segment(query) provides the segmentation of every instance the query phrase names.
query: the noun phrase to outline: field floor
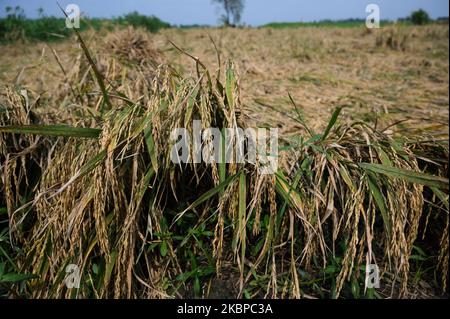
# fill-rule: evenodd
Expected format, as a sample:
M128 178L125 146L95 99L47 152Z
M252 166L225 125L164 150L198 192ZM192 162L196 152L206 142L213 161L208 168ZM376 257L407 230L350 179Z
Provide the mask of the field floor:
M211 39L213 39L221 55L222 63L230 59L237 65L240 76L241 96L249 117L256 122L279 126L287 134L293 125L283 113L292 113L288 92L303 111L308 123L315 128L324 128L335 106L346 106L342 116L348 119L368 121L378 120L382 128L400 120L407 120L392 129L398 131L408 128L429 128L431 135L446 134L448 130L448 90L449 86L448 71L449 65L448 26L430 26L425 27L403 27L401 31L390 28L371 32L358 28L239 29L220 29L164 30L150 37L156 49L162 52L165 61L181 71L195 73L195 64L192 59L176 50L169 41L197 57L211 70L218 69L217 54ZM26 86L43 93L60 79L60 69L47 44L38 44L3 45L0 69L0 81L4 84L14 83ZM74 41L52 44L66 68L70 70L70 62L76 52L66 48L77 46ZM86 39L89 47L106 41L104 35L92 35Z
M0 44L0 165L0 235L0 247L8 259L0 259L1 268L33 274L26 286L7 288L8 296L75 298L279 297L284 298L427 298L440 297L448 291L448 238L449 40L449 26L434 24L420 27L392 25L379 29L323 27L240 29L166 29L154 34L132 29L81 33L95 64L95 68L75 36L51 43ZM278 127L281 147L279 171L271 177L260 174L258 165L205 163L182 168L170 162L170 131L184 124L191 131L194 118L218 127ZM63 284L64 268L71 260L82 267L85 280L76 295ZM365 292L364 267L377 262L387 283L381 289ZM33 124L65 124L78 127L63 133L60 127L34 128Z

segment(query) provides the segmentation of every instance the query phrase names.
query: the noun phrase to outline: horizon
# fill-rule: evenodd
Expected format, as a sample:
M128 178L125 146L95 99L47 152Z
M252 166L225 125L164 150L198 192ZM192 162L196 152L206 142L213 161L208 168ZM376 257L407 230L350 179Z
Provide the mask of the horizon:
M330 20L334 21L356 19L366 19L366 4L375 3L379 5L382 20L394 21L409 16L411 12L420 9L426 10L432 19L448 17L449 2L442 0L416 0L399 3L388 2L387 0L374 1L360 0L348 0L344 1L323 0L318 3L304 3L294 0L246 0L241 23L250 26L258 26L270 23L311 22ZM192 0L188 1L170 0L154 0L150 1L134 0L124 3L117 0L108 2L107 6L104 0L93 1L85 0L72 1L58 1L63 8L72 3L79 5L81 12L89 18L115 18L135 11L143 15L154 16L173 25L203 25L214 26L219 25L220 7L209 0ZM42 8L47 16L63 17L56 0L47 0L30 2L23 0L0 0L0 17L6 17L5 8L20 6L24 11L27 18L34 19L39 17L37 9Z

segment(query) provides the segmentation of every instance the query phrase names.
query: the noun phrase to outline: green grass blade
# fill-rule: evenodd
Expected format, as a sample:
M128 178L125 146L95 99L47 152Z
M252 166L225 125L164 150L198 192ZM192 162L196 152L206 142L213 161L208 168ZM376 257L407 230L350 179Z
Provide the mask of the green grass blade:
M88 138L98 138L102 131L101 129L91 128L74 127L63 125L12 125L0 127L0 132L4 133L27 134L49 136L69 137Z
M337 120L342 109L342 107L337 107L333 113L331 118L323 134L322 133L321 141L323 141L326 139L330 132L332 128L335 124Z
M276 173L276 181L275 188L277 192L284 200L284 201L289 203L295 205L296 201L300 202L300 197L299 195L293 187L291 187L283 173L281 171Z
M37 277L36 275L28 274L22 274L8 273L10 274L5 274L0 277L0 282L4 282L15 283L26 281Z
M246 177L245 173L241 173L239 180L239 196L238 213L239 219L238 236L240 240L241 248L241 265L243 265L245 256L246 244L246 191L247 187L246 182Z
M150 156L151 162L152 165L155 172L159 171L158 170L158 163L156 153L155 146L152 133L152 128L151 124L147 124L149 125L144 129L144 135L148 151Z
M185 127L188 127L189 123L192 121L192 117L194 108L197 98L199 90L196 83L196 86L192 93L188 98L187 102L187 106L186 110L184 123Z
M88 61L94 72L95 77L100 87L100 89L103 95L104 101L110 109L112 108L103 78L96 65L85 43L80 34L76 28L73 28L74 31L80 43L82 49ZM61 6L60 7L61 11L63 12L66 17L67 19L68 17L67 13L63 10Z
M90 172L105 159L107 154L106 150L104 150L99 153L93 158L88 162L80 169L78 177L84 176Z
M111 278L112 273L117 257L117 251L113 251L111 255L110 263L109 261L106 265L104 281L105 284L108 284Z
M388 233L390 236L390 222L386 205L386 201L379 187L375 177L372 173L369 172L368 177L368 185L370 190L372 194L372 196L380 212L385 226Z
M226 95L228 103L228 104L232 109L234 105L233 93L235 89L235 77L230 63L226 71Z
M177 216L175 220L173 221L172 225L176 223L187 211L191 210L206 201L225 189L226 185L227 186L243 173L239 172L236 174L228 177L224 182L209 190L203 194L198 198L187 208Z
M359 166L365 170L375 173L384 175L405 180L409 182L415 183L423 185L440 189L449 190L449 180L443 177L435 176L413 171L379 164L363 163L359 163Z
M441 201L444 205L446 208L448 212L449 209L449 195L444 193L437 188L435 187L430 187L433 192Z
M0 248L0 253L4 256L17 272L19 271L19 269L12 259L2 247L1 245Z
M226 151L227 153L226 146L226 132L228 132L224 129L222 130L221 139L221 160L219 164L219 179L220 183L224 182L226 178Z
M317 134L308 126L304 117L293 98L289 92L288 91L288 96L292 105L293 105L295 110L297 114L297 119L294 119L299 123L307 130L307 131L310 136L313 136Z
M381 146L376 146L375 148L378 154L379 159L380 159L382 164L386 166L393 166L391 161L390 161L389 157L386 153L382 148Z
M289 187L289 189L285 197L284 196L284 201L282 206L278 212L276 222L275 232L275 236L277 236L279 232L279 230L281 226L281 222L284 215L286 209L289 203L289 197L294 189L295 191L303 174L304 170L302 167L298 169L294 177L292 184L289 184L284 176L283 175L283 179ZM306 158L304 162L309 162L310 158ZM279 183L279 180L277 178L276 183ZM282 175L281 171L279 174Z

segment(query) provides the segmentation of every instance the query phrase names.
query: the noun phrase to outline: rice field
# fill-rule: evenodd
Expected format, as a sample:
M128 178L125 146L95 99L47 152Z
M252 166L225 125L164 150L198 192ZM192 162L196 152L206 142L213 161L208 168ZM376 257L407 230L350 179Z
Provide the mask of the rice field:
M133 28L76 33L60 42L1 44L0 69L0 294L8 298L438 298L448 295L448 235L449 223L448 140L449 136L448 59L448 25L433 24L419 27L390 25L377 30L354 27L164 29L155 34ZM174 130L181 127L192 133L194 120L200 120L202 128L232 129L247 128L278 128L278 170L272 174L261 174L262 159L230 164L216 159L209 162L176 164L171 159ZM72 264L79 270L79 288L69 287L67 277ZM380 285L369 288L366 275L375 265L379 272Z

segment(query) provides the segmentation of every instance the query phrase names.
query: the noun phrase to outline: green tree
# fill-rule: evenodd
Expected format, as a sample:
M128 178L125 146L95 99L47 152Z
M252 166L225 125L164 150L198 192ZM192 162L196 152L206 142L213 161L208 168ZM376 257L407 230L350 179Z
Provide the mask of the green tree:
M224 14L222 14L221 19L222 22L227 26L232 26L237 24L240 22L242 13L244 8L244 0L211 0L215 3L217 3L223 7Z
M428 14L425 10L421 9L413 12L412 12L411 16L411 20L413 24L418 25L423 25L430 22L430 18Z

